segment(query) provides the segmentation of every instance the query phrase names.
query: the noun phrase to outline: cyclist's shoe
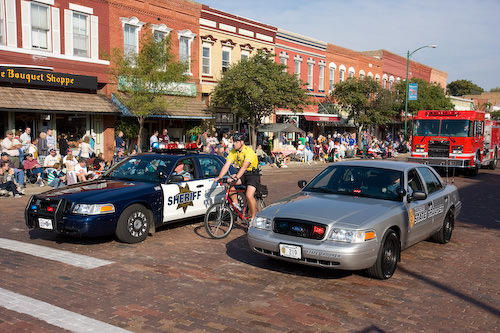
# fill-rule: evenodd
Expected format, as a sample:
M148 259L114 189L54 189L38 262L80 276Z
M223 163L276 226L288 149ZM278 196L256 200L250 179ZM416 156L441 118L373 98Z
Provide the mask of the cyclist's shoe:
M233 203L234 206L237 211L242 212L242 210L239 204L237 203Z

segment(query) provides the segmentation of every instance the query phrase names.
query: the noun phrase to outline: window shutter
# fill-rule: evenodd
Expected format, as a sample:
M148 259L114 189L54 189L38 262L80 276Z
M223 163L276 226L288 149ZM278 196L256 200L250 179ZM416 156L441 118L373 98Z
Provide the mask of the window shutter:
M17 47L17 29L16 16L17 18L16 11L16 0L5 0L6 28L6 37L7 45L13 47Z
M52 10L52 29L53 49L53 53L58 54L62 53L61 52L61 45L60 24L60 12L59 8L53 7Z
M99 59L99 40L98 21L98 17L91 14L90 19L90 36L91 40L90 47L90 55L92 59Z
M21 11L22 33L22 47L26 49L31 49L32 45L31 38L31 3L27 1L21 1Z
M68 55L73 55L73 34L72 13L73 15L72 10L65 9L64 12L64 26L65 48L65 54Z

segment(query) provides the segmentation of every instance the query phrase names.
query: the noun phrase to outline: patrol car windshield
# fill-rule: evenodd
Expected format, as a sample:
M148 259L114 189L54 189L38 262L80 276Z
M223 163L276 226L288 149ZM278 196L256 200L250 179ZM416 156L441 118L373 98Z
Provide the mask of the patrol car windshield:
M326 169L310 182L304 189L304 191L333 194L337 194L362 197L368 197L372 198L396 201L402 201L402 196L403 172L394 170L378 168L354 166L346 166L345 165L331 167Z
M164 157L160 159L157 155L136 155L138 156L133 156L123 161L112 168L106 173L105 177L108 178L122 180L148 182L160 182L159 171L163 171L164 175L168 175L173 165L173 161Z

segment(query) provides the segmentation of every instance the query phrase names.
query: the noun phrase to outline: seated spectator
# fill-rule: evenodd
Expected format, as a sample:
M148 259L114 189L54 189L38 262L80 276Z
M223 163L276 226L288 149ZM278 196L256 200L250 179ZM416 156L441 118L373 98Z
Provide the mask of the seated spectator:
M79 159L78 163L75 167L75 171L77 178L78 181L83 182L87 181L88 173L87 167L87 163L85 159L81 158L82 159Z
M60 163L61 161L61 159L57 152L54 148L50 148L52 149L49 149L49 155L45 157L44 162L44 167L49 168L53 168L54 164L56 163Z
M11 129L6 132L6 136L1 142L1 148L2 154L7 154L14 165L14 167L19 168L21 163L20 156L20 149L22 149L22 143L18 139L14 138L14 133Z
M272 160L262 148L262 146L260 145L258 145L256 150L255 152L260 162L264 162L266 164L273 164L273 162Z
M37 182L41 187L44 186L43 179L42 177L44 172L38 161L37 161L31 153L28 153L27 156L26 160L24 162L24 170L28 171L37 176Z
M2 195L6 195L10 192L14 197L19 198L23 193L16 185L14 181L14 169L10 168L8 162L0 161L0 190Z
M117 153L113 158L112 165L114 165L120 162L125 158L124 154L124 150L123 149L119 149Z
M14 173L14 180L21 188L24 187L24 170L21 169L16 167L13 161L12 162L13 157L9 156L8 154L4 152L5 153L1 153L1 162L5 162L8 163L10 169L12 169Z
M49 176L49 184L48 185L52 187L57 188L64 186L65 186L66 179L66 175L62 172L60 163L54 163L54 168Z

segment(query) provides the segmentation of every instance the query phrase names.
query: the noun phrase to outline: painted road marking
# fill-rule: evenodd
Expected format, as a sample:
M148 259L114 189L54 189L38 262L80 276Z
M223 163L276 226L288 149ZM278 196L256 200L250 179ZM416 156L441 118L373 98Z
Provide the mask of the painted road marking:
M26 314L30 316L44 321L52 325L75 332L131 332L124 329L84 316L44 302L1 288L0 289L0 306L16 312Z
M87 269L91 269L115 263L112 261L104 260L84 255L76 254L68 251L60 250L38 245L2 238L0 238L0 248L13 251L20 252L38 257L60 262L81 268Z

